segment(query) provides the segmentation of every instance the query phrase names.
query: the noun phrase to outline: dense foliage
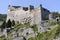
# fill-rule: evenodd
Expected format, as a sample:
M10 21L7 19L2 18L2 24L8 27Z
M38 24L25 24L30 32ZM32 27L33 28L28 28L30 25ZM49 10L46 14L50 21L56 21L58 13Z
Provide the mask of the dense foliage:
M7 15L5 14L0 14L0 21L2 21L6 20Z

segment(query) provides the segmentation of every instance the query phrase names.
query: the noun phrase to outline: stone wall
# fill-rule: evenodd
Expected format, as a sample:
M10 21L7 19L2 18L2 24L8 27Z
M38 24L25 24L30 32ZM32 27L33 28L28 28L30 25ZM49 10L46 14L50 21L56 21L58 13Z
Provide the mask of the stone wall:
M38 8L34 8L34 6L29 6L29 8L27 7L15 6L9 6L8 9L7 20L11 19L9 20L15 20L16 24L18 22L23 24L27 22L30 22L31 25L35 24L39 24L41 21L46 19L46 17L50 12L46 9L42 7L42 6L41 4Z

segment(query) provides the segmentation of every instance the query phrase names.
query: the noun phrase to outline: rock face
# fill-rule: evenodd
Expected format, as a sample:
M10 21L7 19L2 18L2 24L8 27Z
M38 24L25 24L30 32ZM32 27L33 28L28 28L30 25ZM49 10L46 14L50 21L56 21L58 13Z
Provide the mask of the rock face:
M7 20L11 19L10 20L12 21L13 20L17 23L22 23L23 24L27 22L30 22L31 25L35 24L39 24L42 20L45 20L47 15L50 14L49 10L46 9L42 7L42 6L41 4L38 8L34 8L34 6L30 5L29 7L25 7L17 6L10 6L9 4L8 9Z
M13 38L17 37L17 33L18 33L18 37L21 36L27 37L28 39L28 35L30 37L35 36L34 33L33 29L31 28L22 28L17 31L18 32L15 31L10 34L12 34L12 38ZM31 34L32 36L30 36ZM32 34L33 34L34 35L32 35Z

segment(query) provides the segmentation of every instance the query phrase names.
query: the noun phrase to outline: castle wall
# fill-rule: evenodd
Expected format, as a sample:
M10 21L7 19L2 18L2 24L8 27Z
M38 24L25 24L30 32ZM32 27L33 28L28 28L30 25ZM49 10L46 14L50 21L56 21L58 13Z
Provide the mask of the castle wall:
M14 20L17 24L17 22L22 23L22 24L27 22L31 22L32 25L33 21L32 23L33 17L33 13L29 11L31 10L24 11L26 10L23 10L23 8L14 9L10 8L9 9L7 17L7 21L8 20L10 19L11 21Z
M38 9L35 9L34 16L35 20L34 18L35 21L35 24L39 24L41 20L41 12L40 8L36 8Z
M10 19L11 21L14 20L16 23L18 22L23 24L23 23L30 22L31 25L33 25L33 24L40 24L41 21L47 19L45 18L50 12L42 7L42 5L40 5L39 7L34 9L34 7L32 5L30 9L26 7L26 8L23 9L23 7L20 7L18 6L16 7L16 6L10 6L8 7L8 15L7 15L7 20ZM26 9L27 8L27 9Z
M49 16L50 13L47 9L43 8L41 9L42 19L42 20L46 20L46 17Z

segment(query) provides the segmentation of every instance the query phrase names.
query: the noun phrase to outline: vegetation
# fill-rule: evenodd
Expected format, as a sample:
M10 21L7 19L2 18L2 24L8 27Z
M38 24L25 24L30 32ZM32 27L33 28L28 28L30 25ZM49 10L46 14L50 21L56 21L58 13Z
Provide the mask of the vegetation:
M49 26L56 25L56 22L48 22L48 24Z
M1 26L0 27L2 32L4 28L5 30L6 24L5 20Z
M60 35L60 25L57 26L49 32L47 32L47 31L40 34L39 32L38 35L35 36L34 38L29 38L28 40L52 40L57 37L57 36ZM57 31L59 29L59 31ZM59 32L59 33L58 32ZM58 33L58 34L57 34Z
M60 37L60 23L59 26L57 30L56 29L55 38L57 37Z
M38 29L37 25L33 25L32 27L35 33L36 31L37 33Z
M5 28L6 24L5 20L1 26L1 28Z
M56 12L51 12L51 13L56 15L56 17L60 17L60 13ZM47 15L46 18L47 21L49 19L49 15Z
M25 36L24 38L23 36L23 40L26 40Z
M15 24L15 23L14 19L11 23L10 19L6 22L5 20L3 23L0 27L2 32L3 30L3 29L7 28L11 28L12 30L12 26L16 25ZM7 31L10 31L10 29L7 29Z
M12 22L12 26L14 26L15 25L15 21L13 20Z
M32 36L31 38L27 39L29 40L33 40Z
M30 23L26 23L24 24L20 24L14 25L14 28L10 30L10 32L8 32L8 36L11 37L11 32L15 31L16 31L17 34L17 31L21 28L28 28L30 25ZM25 39L25 38L24 37L24 39Z
M39 32L33 39L32 37L27 40L53 40L52 39L60 36L60 22L58 26L57 26L49 32L47 32L47 31L40 34ZM30 23L20 24L15 25L15 21L13 20L11 23L10 18L7 22L6 24L5 20L1 26L1 28L6 28L4 27L11 28L11 26L13 26L15 27L11 30L9 31L12 32L15 30L18 30L20 28L28 28L30 25ZM37 25L36 25L32 26L32 27L35 33L36 32L38 31L38 29ZM55 25L57 23L53 22L49 22L49 26ZM60 14L56 12L54 12L52 13L57 15L57 17L60 17ZM0 40L6 40L6 39L3 35L2 37L1 35ZM25 38L24 36L24 40L26 40ZM47 18L48 20L48 17Z
M7 40L4 35L0 37L0 40Z
M35 38L30 38L27 40L46 40L44 38L46 37L46 33L40 33L42 34L38 33L39 34L34 37Z
M49 20L49 15L47 15L46 18L46 20Z
M10 32L12 32L21 28L28 28L30 25L30 23L26 23L24 24L20 24L14 25L14 29L10 30Z
M11 28L12 24L10 20L11 19L9 19L6 24L6 25L7 28Z
M51 12L57 16L55 17L60 17L60 13L56 12Z
M6 20L7 15L5 14L0 14L0 21L2 21Z

